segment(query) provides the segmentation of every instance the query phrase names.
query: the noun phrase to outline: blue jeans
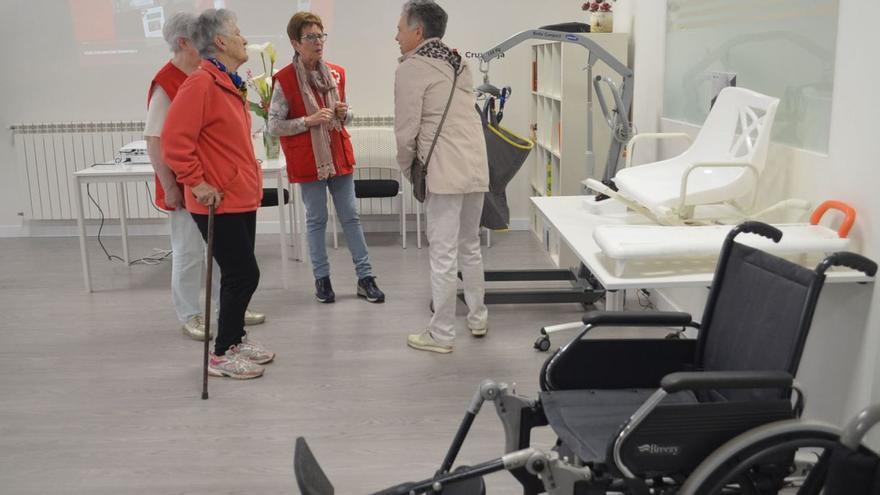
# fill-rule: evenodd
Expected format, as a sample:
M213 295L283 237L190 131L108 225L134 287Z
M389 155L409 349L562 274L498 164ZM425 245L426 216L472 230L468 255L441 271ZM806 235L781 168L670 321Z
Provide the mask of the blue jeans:
M359 279L372 275L365 239L357 210L353 174L333 176L329 179L300 184L306 211L307 236L314 277L317 279L329 276L330 272L326 249L326 227L328 218L326 190L329 190L344 232L349 250Z

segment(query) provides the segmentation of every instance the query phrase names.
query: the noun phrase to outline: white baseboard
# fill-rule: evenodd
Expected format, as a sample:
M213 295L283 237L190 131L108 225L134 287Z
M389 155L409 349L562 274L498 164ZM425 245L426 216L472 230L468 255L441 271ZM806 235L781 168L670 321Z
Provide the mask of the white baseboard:
M78 230L75 221L35 221L25 222L20 225L0 225L0 238L31 237L78 237ZM155 236L168 235L169 231L167 223L164 219L130 219L128 226L129 236ZM393 216L371 218L367 216L362 219L365 232L397 232L399 228L399 217ZM257 222L257 234L278 234L280 226L276 219ZM120 235L120 228L118 220L107 220L104 225L101 235L116 236ZM510 224L510 230L517 231L528 230L530 221L526 218L513 218ZM89 220L86 224L87 236L96 236L99 225L99 221ZM407 224L408 231L414 233L416 228L415 220L409 220Z
M661 289L657 289L650 291L650 300L656 309L660 311L667 311L680 312L684 310L675 298Z
M528 231L530 228L530 222L529 218L511 218L510 223L510 230L515 231Z
M35 221L17 225L10 225L0 226L0 238L7 237L78 237L78 229L75 221ZM147 236L168 235L169 227L163 219L155 220L131 220L128 225L128 236ZM101 235L117 236L120 234L120 226L117 220L105 222ZM100 225L98 221L86 221L86 231L88 236L96 236Z

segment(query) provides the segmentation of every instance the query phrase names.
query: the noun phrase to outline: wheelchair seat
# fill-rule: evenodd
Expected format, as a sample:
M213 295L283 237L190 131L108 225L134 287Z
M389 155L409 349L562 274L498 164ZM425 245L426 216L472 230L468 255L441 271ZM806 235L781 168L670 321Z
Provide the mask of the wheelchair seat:
M540 392L539 397L550 426L562 442L583 462L605 462L608 442L617 434L621 427L656 390L642 388L626 390L569 390ZM696 404L698 400L693 392L685 391L666 396L662 404Z

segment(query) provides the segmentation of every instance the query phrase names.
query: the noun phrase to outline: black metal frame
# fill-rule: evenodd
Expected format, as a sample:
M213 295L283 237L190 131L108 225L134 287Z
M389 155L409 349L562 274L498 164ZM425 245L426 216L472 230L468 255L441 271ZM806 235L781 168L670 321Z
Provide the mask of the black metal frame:
M586 268L582 263L577 273L569 269L496 270L486 270L484 274L486 282L523 282L552 281L567 282L571 284L570 288L495 289L486 289L484 299L484 303L488 305L495 304L536 304L577 303L586 308L605 296L605 290ZM458 299L465 303L463 291L458 290ZM458 278L463 277L459 271Z

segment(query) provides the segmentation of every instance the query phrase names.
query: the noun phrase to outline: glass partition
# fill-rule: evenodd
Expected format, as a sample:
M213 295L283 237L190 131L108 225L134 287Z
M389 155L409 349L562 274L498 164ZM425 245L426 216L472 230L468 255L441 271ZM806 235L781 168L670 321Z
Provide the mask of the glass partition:
M731 84L780 98L780 103L773 129L773 141L826 154L828 146L837 30L838 0L668 0L664 117L702 125L718 90Z

